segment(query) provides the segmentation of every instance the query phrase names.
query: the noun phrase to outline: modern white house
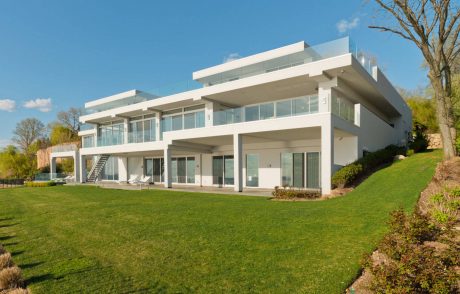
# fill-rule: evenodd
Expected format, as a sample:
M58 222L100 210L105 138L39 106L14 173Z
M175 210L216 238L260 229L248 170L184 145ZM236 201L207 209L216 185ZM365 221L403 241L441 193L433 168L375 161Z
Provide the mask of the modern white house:
M412 118L410 109L382 72L354 47L349 38L345 38L311 47L303 41L193 72L193 85L149 92L133 90L85 103L86 114L79 118L86 128L78 133L82 139L82 148L73 152L78 182L105 181L125 182L134 177L150 176L153 184L168 187L191 185L200 186L232 187L237 191L259 188L273 189L277 185L319 190L324 194L331 193L331 175L341 167L363 156L364 152L378 150L391 144L406 145L410 134ZM52 159L60 154L51 154Z

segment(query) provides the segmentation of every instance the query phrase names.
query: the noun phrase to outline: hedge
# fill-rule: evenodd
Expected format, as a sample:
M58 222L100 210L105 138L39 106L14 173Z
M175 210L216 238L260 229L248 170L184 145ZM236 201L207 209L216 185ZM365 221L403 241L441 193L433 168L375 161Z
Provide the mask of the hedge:
M336 187L342 188L353 183L356 179L362 175L383 164L392 162L395 155L405 154L405 148L392 145L390 145L385 148L377 151L368 153L364 156L356 161L343 167L334 174L332 178L332 184Z
M291 188L281 188L277 186L276 186L274 192L273 190L272 194L275 199L296 199L294 198L312 199L319 198L321 195L319 191L315 191L302 189Z
M25 186L28 187L47 187L56 186L56 182L52 181L48 181L44 182L25 182Z

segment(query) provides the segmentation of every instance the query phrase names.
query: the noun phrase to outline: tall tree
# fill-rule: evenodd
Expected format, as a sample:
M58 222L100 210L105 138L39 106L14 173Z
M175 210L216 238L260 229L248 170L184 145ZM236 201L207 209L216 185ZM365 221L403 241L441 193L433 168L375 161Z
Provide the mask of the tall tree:
M59 123L68 128L75 134L77 134L80 129L80 125L81 125L79 121L80 116L83 114L81 109L72 107L67 111L62 111L57 114L57 118L59 122Z
M448 159L456 155L455 141L457 136L455 126L452 92L452 69L455 64L455 59L460 53L459 35L460 31L460 9L457 1L452 4L450 0L375 0L384 13L390 15L392 23L387 25L373 25L368 27L393 33L412 42L420 49L428 66L428 76L435 93L436 108L439 127L442 136L445 159Z
M20 146L20 147L24 153L29 153L31 147L33 143L40 139L44 137L46 133L46 128L42 122L35 118L28 118L18 122L14 131L14 136L12 139L16 144Z

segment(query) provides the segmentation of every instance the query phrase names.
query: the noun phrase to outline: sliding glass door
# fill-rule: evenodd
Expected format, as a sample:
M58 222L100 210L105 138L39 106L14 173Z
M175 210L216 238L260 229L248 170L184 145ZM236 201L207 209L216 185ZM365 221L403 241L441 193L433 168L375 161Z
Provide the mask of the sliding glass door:
M212 166L213 174L213 185L234 185L234 160L233 155L226 155L224 156L213 156Z
M246 157L246 186L251 187L258 187L259 185L259 180L258 182L259 176L259 155L257 154L247 154Z
M281 153L281 185L290 187L318 189L320 186L320 152L308 152L306 153Z
M164 182L163 181L163 169L164 171L163 163L163 159L161 158L146 158L144 162L145 170L144 174L151 177L151 182L158 183Z

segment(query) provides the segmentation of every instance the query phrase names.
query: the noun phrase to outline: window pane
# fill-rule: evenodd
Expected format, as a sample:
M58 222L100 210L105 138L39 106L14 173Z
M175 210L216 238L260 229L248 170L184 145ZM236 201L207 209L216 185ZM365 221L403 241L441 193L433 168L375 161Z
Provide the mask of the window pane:
M195 183L195 158L193 157L188 157L187 160L187 183Z
M276 116L279 117L283 117L290 116L291 114L291 100L287 100L289 101L281 101L276 103Z
M319 177L320 171L320 165L319 161L320 159L319 152L311 152L307 153L307 187L310 188L319 188L320 186L319 180L320 176Z
M189 113L184 115L184 129L190 129L195 128L195 113Z
M144 138L144 142L148 142L152 141L151 126L151 120L145 120L144 123L144 134L143 132Z
M167 132L172 130L172 118L170 117L165 117L161 119L162 123L162 126L161 124L162 130L163 132Z
M293 157L292 153L282 153L281 156L281 184L283 187L286 186L292 186L293 168Z
M224 184L227 185L233 185L234 183L234 163L233 156L224 156Z
M269 119L274 117L274 103L269 103L267 104L261 104L260 107L260 118L261 120L265 119Z
M223 183L223 157L221 156L215 156L214 155L212 164L213 172L213 184L218 185L222 185Z
M293 186L296 187L300 187L298 188L304 187L304 153L294 153L293 156Z
M303 98L294 99L293 102L293 110L294 114L305 114L309 112L308 98L306 97L301 97Z
M172 130L181 130L183 129L182 124L182 115L177 115L172 117Z
M196 128L204 127L205 125L205 112L203 111L199 111L201 112L196 112L195 115L196 124Z
M316 96L311 96L310 99L310 113L314 113L318 112L318 97Z
M257 105L255 106L251 106L245 107L245 121L252 121L259 120L259 106Z
M172 182L176 182L177 184L178 180L177 174L178 170L177 165L177 160L176 158L172 158L171 161L171 168L172 178Z
M258 154L247 154L246 161L246 186L251 187L258 187L258 180L259 162L259 158Z
M177 182L180 183L186 183L186 158L184 157L180 157L182 158L177 158Z

